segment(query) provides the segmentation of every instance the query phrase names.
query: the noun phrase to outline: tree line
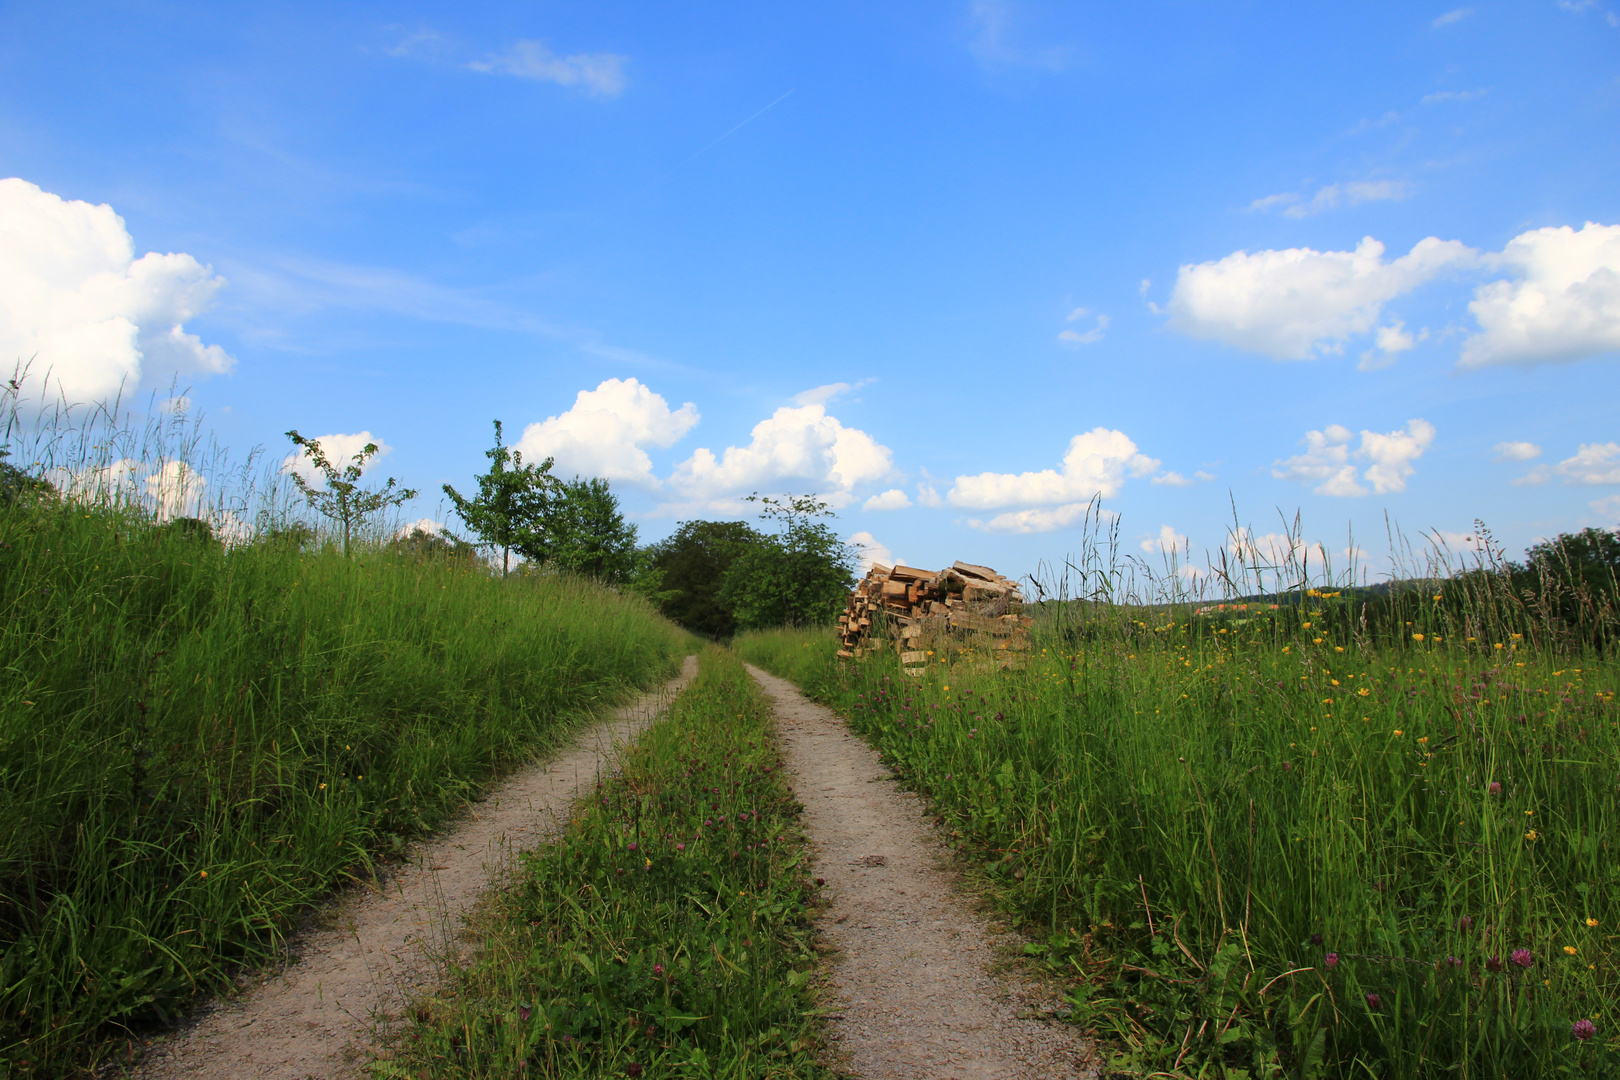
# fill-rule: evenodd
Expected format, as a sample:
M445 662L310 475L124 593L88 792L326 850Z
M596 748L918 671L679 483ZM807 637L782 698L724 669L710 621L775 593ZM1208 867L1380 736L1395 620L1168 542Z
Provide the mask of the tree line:
M832 622L854 584L856 552L833 532L831 506L813 496L748 496L759 508L763 529L738 521L685 521L666 540L638 546L636 526L626 521L608 481L595 477L563 480L553 474L554 458L525 463L521 452L503 443L503 424L496 419L494 445L484 453L490 464L467 495L446 483L442 490L474 541L417 530L390 543L395 551L412 555L476 559L479 549L498 559L502 576L558 568L643 593L676 623L707 637L722 639L742 630ZM319 488L294 472L293 478L313 509L334 522L346 551L357 522L381 509L400 504L418 494L391 479L375 490L358 487L359 476L378 447L367 444L341 469L329 461L316 443L292 431L288 437L304 451L325 481Z

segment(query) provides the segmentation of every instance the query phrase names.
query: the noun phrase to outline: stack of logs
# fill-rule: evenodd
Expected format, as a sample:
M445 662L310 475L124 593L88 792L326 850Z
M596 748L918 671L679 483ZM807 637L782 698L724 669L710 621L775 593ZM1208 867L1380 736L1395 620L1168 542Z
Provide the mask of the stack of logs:
M1027 629L1033 621L1022 614L1023 598L1016 584L989 568L957 561L948 569L937 571L875 565L853 592L837 627L843 644L837 655L846 659L862 657L884 647L894 647L908 673L920 674L931 659L941 663L959 651L987 652L1004 668L1028 647Z

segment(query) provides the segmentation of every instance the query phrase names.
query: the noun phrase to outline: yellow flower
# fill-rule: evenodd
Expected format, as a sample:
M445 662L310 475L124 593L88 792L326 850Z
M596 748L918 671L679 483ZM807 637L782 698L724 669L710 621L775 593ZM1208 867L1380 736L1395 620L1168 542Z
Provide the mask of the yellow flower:
M325 790L328 785L324 782L319 785L319 790Z
M1493 645L1493 649L1500 650L1504 647L1502 643L1496 643Z
M1425 736L1426 737L1420 737L1417 741L1421 744L1425 744L1429 741L1429 737Z
M1365 697L1370 695L1370 690L1364 687L1357 691L1359 696Z
M1572 946L1565 946L1563 950L1567 955L1576 955L1578 951L1576 947Z
M1424 640L1424 635L1421 633L1415 633L1411 636L1414 641L1421 642Z
M1301 624L1303 629L1311 629L1313 624L1307 621Z
M206 879L207 875L207 871L201 871L198 877Z
M1345 651L1343 647L1337 645L1334 650L1338 653L1342 653Z
M1590 928L1594 928L1598 926L1600 921L1595 918L1589 917L1585 921L1587 926Z
M1403 731L1400 729L1393 730L1393 734L1395 737L1399 737L1403 735Z
M1538 833L1534 830L1530 830L1524 834L1524 838L1528 841L1535 841L1538 837Z
M1324 639L1320 637L1311 639L1313 644L1321 644Z

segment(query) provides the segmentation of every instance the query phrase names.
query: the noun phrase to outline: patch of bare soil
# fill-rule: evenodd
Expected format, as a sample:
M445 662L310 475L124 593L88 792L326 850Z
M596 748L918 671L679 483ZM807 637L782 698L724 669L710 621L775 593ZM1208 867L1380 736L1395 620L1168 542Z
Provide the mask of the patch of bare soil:
M687 658L679 677L616 711L612 719L587 728L570 748L545 763L523 769L495 788L449 831L423 845L376 890L355 890L341 899L323 926L295 942L296 961L234 999L220 1004L167 1044L153 1047L137 1076L142 1080L300 1080L354 1076L372 1034L395 1016L410 998L430 988L456 951L456 934L481 895L506 874L517 853L556 833L569 809L611 763L613 749L653 722L697 672L696 656Z
M779 736L814 850L814 874L826 879L828 904L818 923L823 940L835 953L825 978L831 1030L844 1066L862 1080L993 1080L1094 1075L1090 1046L1070 1027L1030 1016L1043 1002L1038 988L1004 969L1014 938L997 934L958 888L947 848L925 817L920 798L895 789L894 776L836 714L807 700L791 683L749 667L775 706Z

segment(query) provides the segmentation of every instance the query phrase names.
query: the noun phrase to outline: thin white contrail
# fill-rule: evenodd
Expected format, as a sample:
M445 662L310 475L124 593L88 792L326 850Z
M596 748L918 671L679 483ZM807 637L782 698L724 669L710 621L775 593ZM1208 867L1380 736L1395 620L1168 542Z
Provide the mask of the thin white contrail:
M660 180L665 179L740 129L772 108L794 92L797 88L793 88L788 91L739 123L685 159L670 170Z

